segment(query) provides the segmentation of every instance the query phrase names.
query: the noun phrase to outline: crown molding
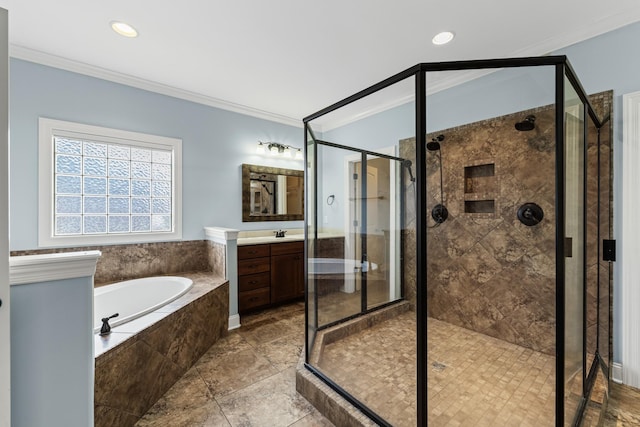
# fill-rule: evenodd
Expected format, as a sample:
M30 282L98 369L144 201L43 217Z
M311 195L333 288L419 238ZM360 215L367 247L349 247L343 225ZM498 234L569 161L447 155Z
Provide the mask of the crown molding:
M101 255L101 251L92 251L57 253L9 257L9 277L11 286L32 283L47 282L57 280L61 280L92 276L95 274L97 261Z
M10 44L9 55L14 58L93 77L156 93L180 99L253 117L300 128L302 127L302 120L262 110L185 90L118 72L76 61L18 45Z

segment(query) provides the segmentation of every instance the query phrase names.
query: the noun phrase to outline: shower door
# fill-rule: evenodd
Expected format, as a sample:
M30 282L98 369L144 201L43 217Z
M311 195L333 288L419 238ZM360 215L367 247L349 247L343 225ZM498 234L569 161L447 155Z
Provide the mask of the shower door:
M569 79L565 76L564 83L564 147L560 147L564 150L564 249L564 360L564 426L573 425L585 392L584 374L585 370L584 338L585 334L584 309L585 277L585 150L585 125L586 107Z
M361 274L356 275L352 284L354 290L363 291L362 311L366 311L401 298L400 240L402 211L400 201L400 181L401 165L398 161L369 154L349 163L349 222L352 226L349 235L351 249L354 259L361 260ZM363 290L363 281L368 285ZM362 167L364 160L365 168Z
M309 303L314 309L318 328L324 328L369 311L401 298L401 247L402 191L401 186L402 160L390 155L374 153L323 141L315 141L312 148L308 148L308 158L315 160L308 167L308 194L314 196L307 206L315 206L318 213L309 220L308 265L309 292L315 299Z

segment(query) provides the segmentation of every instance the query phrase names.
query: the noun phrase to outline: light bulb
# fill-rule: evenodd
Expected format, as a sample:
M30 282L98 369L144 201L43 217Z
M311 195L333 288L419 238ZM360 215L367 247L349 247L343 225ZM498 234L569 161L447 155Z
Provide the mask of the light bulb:
M301 149L297 149L296 151L295 158L297 160L303 160L303 154Z
M269 149L272 156L273 155L277 155L279 151L278 147L275 145L271 145Z
M444 31L444 32L439 33L433 37L432 42L433 44L438 45L443 45L448 43L453 40L454 36L454 33L448 31Z
M112 29L117 33L125 37L133 38L138 36L137 30L130 25L126 23L118 21L113 21L110 23Z
M259 154L264 154L265 152L265 147L263 143L262 142L258 142L258 144L256 148L256 152Z
M285 147L284 154L284 156L288 158L292 158L293 157L291 148L289 147Z

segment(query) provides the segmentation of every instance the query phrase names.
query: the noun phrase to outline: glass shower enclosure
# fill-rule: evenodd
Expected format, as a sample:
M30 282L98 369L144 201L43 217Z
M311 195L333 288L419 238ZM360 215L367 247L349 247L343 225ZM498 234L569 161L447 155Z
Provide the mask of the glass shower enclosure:
M439 425L594 425L607 399L610 367L610 261L602 249L611 235L611 92L587 96L565 56L540 57L418 64L305 118L306 248L306 303L305 368L377 425L412 426Z

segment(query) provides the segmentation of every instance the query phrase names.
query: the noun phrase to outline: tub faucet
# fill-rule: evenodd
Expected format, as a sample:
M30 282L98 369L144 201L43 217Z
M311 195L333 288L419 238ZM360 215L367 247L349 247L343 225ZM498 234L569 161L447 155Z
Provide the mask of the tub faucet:
M276 239L277 238L284 238L285 236L286 230L285 230L274 231Z
M110 334L111 330L111 326L109 324L109 320L112 318L118 317L120 313L116 313L112 315L101 319L103 323L100 331L100 335L103 336Z

